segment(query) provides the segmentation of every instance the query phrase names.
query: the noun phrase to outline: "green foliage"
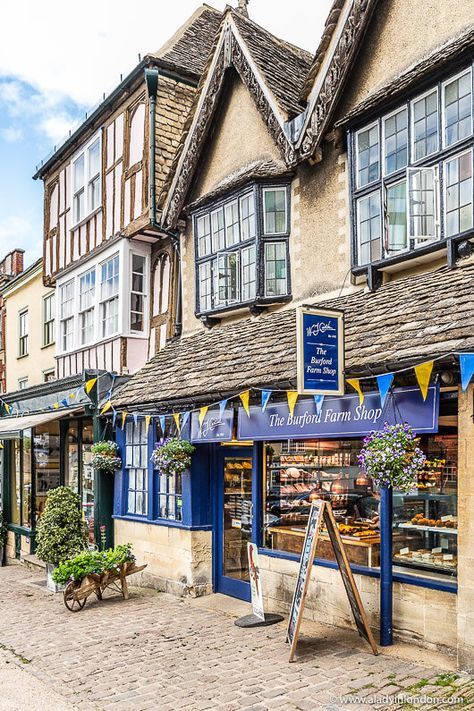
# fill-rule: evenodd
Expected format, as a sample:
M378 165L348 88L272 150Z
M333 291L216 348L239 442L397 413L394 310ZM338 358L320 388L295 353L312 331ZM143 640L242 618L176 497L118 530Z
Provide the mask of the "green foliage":
M191 456L196 449L189 441L176 438L168 438L158 444L152 455L152 459L156 468L160 474L167 475L179 475L191 467Z
M125 545L119 545L114 548L103 551L86 551L62 563L58 568L54 570L52 575L53 579L57 584L66 585L70 580L79 581L91 573L101 574L110 570L117 569L125 562L135 562L130 543Z
M121 468L121 460L118 454L118 447L116 443L112 441L103 441L93 444L91 448L92 454L92 458L91 463L95 470L112 473Z
M88 539L87 527L82 516L79 496L67 487L59 487L52 490L48 495L44 511L37 525L37 555L42 560L56 565L85 549Z

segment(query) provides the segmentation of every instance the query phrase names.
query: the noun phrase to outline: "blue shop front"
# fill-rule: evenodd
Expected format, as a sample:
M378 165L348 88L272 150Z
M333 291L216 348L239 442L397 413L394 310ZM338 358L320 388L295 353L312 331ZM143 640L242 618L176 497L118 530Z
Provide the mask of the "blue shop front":
M457 530L458 388L431 385L424 400L418 383L392 389L383 407L379 390L364 393L363 402L357 393L323 398L300 396L292 409L285 393L274 391L269 397L254 389L244 408L238 395L203 411L194 411L179 434L196 445L191 470L178 477L162 477L152 468L151 451L164 432L176 435L176 417L127 416L117 434L125 466L115 481L115 540L133 542L139 555L148 565L143 582L180 594L200 595L214 591L245 600L250 600L247 541L258 544L265 599L269 611L288 611L310 505L315 498L330 500L352 565L374 626L378 625L381 536L379 526L380 498L356 462L365 435L386 423L408 422L417 433L427 458L424 470L419 472L417 486L408 494L394 494L392 527L394 592L407 586L420 590L420 603L428 590L450 609L457 585ZM336 624L349 624L349 613L340 587L329 538L324 532L318 544L315 575L319 583L319 594L310 595L308 609Z

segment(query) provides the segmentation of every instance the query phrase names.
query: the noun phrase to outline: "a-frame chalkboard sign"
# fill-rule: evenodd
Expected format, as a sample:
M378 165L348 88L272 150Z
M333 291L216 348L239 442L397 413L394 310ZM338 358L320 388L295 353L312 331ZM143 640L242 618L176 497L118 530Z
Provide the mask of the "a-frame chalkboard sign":
M330 503L323 500L317 500L312 503L307 526L294 595L290 612L287 633L287 640L290 644L289 662L293 661L302 620L303 610L320 531L324 522L330 539L359 634L367 640L374 654L379 654L360 598L339 531Z

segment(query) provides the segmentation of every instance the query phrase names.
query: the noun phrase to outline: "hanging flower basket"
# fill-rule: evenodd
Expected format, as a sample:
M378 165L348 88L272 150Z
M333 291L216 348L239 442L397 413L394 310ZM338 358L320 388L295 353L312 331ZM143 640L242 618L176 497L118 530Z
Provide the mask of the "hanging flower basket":
M93 444L91 449L92 453L91 463L94 469L97 471L112 473L121 468L121 459L118 455L118 447L116 443L112 441L103 441Z
M398 490L406 492L414 488L417 483L417 473L424 465L426 458L423 452L416 444L416 435L407 424L390 425L386 422L382 430L372 432L364 439L363 446L358 457L358 462L361 467L377 487L390 486Z
M176 438L167 438L156 445L151 457L154 464L159 473L166 476L173 475L179 475L191 467L191 456L196 449L189 441Z

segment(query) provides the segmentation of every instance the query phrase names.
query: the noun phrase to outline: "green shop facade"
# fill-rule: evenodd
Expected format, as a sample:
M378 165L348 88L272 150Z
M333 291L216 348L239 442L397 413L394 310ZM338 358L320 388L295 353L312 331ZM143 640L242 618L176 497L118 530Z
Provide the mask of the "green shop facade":
M91 465L92 445L111 434L106 421L100 419L98 406L114 382L114 378L110 373L86 371L81 375L47 383L2 396L3 415L0 419L1 463L1 498L7 533L5 551L6 561L13 559L21 560L35 552L36 527L44 508L49 491L59 486L68 486L79 495L83 516L88 528L90 545L113 545L113 529L111 522L113 495L113 478L95 472ZM97 378L87 395L85 383Z

